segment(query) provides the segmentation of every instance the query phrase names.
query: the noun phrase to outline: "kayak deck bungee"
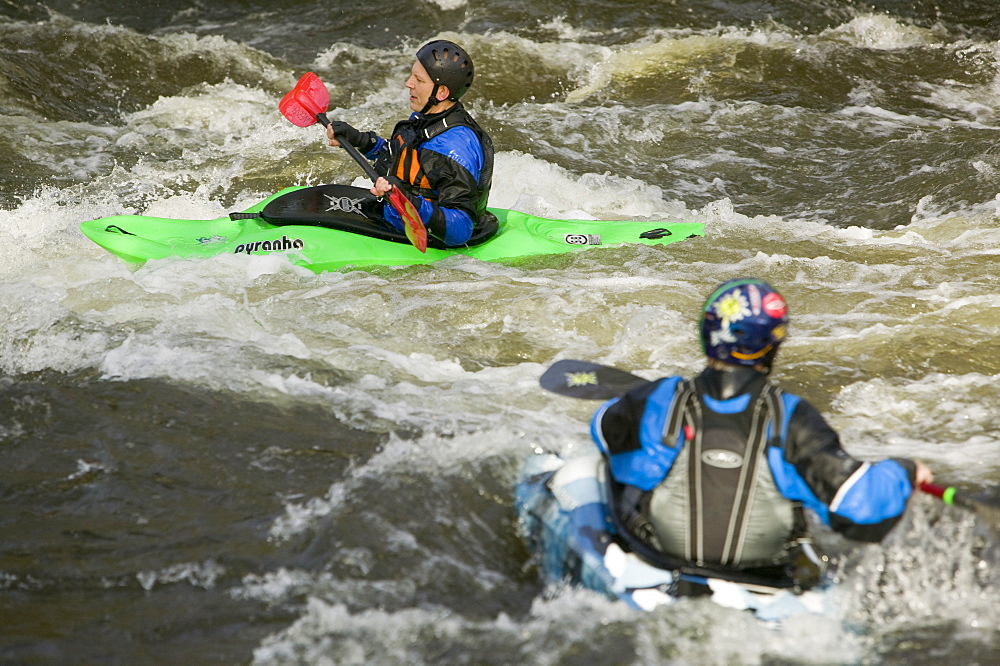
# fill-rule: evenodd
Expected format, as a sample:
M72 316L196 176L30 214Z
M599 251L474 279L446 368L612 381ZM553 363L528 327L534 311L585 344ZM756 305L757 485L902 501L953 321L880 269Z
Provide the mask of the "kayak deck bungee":
M240 213L212 220L188 220L129 215L121 215L83 222L80 226L86 236L110 252L131 263L170 258L198 259L225 254L249 254L288 253L292 262L318 272L375 265L396 266L426 264L457 255L467 255L487 262L531 256L574 252L590 248L630 243L662 245L704 235L704 223L578 220L551 220L512 210L489 208L498 220L498 231L477 244L445 249L429 247L424 254L408 242L404 234L384 229L362 217L353 202L342 197L344 186L330 185L313 188L293 187L284 189ZM266 208L287 211L276 218L263 216ZM330 205L321 210L315 204L319 199ZM312 206L312 213L301 212Z
M516 486L515 502L520 528L546 584L553 585L564 583L578 585L624 602L635 609L648 610L676 603L681 597L711 595L712 601L723 607L753 611L756 617L765 621L778 621L790 616L804 613L833 617L836 611L832 598L833 584L828 578L805 592L766 583L728 580L708 574L660 569L621 548L615 538L615 528L608 511L603 459L598 455L588 455L567 460L552 454L530 455L523 463Z

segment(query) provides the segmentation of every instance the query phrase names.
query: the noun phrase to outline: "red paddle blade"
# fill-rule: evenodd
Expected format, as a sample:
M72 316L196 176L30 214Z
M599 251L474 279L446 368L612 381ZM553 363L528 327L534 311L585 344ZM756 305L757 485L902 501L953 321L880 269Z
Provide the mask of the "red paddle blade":
M296 101L290 92L279 102L279 110L282 114L286 118L295 125L301 127L307 127L317 122L316 115L310 113Z
M309 72L301 77L296 85L279 103L279 110L290 122L300 127L306 127L315 123L317 114L323 113L327 110L329 103L329 93L325 85L315 73Z
M400 215L403 222L406 235L411 244L421 252L426 252L427 242L427 236L426 229L416 209L403 193L394 187L389 192L389 202Z

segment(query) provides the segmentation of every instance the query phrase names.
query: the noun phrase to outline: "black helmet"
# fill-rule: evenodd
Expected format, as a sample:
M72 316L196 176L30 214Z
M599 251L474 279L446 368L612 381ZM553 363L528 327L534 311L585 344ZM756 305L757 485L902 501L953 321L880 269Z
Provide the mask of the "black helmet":
M424 67L435 84L434 92L431 96L432 100L437 91L437 86L443 85L448 87L450 95L448 99L452 101L458 101L467 91L471 87L474 77L474 66L471 58L463 49L453 42L446 40L436 40L426 44L418 50L416 57Z

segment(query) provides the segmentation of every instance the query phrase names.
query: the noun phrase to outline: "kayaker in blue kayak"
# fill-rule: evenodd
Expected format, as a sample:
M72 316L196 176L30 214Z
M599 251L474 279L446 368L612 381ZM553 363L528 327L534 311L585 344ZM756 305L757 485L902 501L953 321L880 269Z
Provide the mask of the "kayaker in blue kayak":
M400 187L416 208L430 235L449 247L465 245L474 234L478 236L496 229L496 220L486 209L493 171L494 151L490 138L465 109L460 100L472 85L475 72L471 58L463 48L448 40L435 40L418 49L406 86L410 92L409 105L413 113L407 120L399 122L388 141L373 132L363 132L342 121L331 121L327 131L330 146L341 146L337 136L345 139L375 164L379 176L370 191L377 197L384 197L394 185ZM361 206L365 215L385 221L401 232L405 229L399 213L391 206Z
M765 281L739 278L720 285L705 302L699 331L708 367L693 380L674 376L651 381L605 403L592 418L591 435L610 465L610 512L626 547L656 566L671 570L687 563L715 570L752 572L759 575L784 575L809 538L803 507L813 510L825 524L852 540L879 542L898 522L915 487L932 479L931 469L919 461L899 458L866 463L850 456L818 410L804 400L781 390L768 379L775 356L787 333L788 315L784 298Z

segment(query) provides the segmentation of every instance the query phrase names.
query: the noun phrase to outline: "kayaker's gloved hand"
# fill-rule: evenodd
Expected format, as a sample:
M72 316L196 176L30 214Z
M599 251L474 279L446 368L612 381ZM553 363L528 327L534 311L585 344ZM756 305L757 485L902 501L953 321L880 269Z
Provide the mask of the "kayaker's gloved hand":
M380 176L370 189L371 193L380 199L388 195L391 189L396 189L419 210L422 201L421 197L407 193L406 189L403 185L402 181L393 176L380 177Z
M361 132L346 122L334 120L330 122L329 126L338 141L343 140L350 144L363 153L368 153L377 141L377 134L374 132Z

